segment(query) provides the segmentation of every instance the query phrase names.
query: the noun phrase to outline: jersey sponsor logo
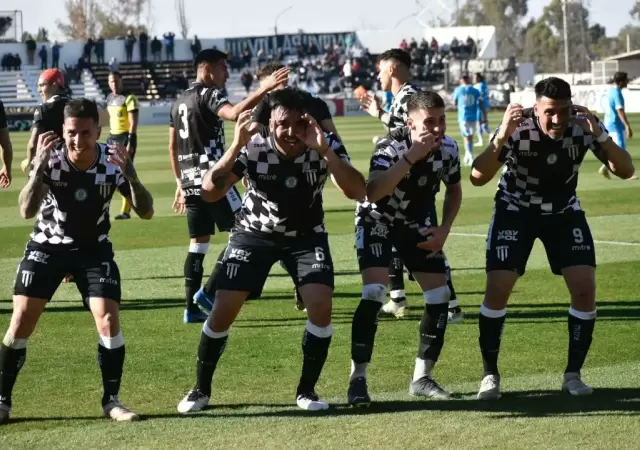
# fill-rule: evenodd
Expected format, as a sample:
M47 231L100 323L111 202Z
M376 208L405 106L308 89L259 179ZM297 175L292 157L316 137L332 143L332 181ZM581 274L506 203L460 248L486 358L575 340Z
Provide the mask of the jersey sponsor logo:
M188 154L184 155L180 154L178 156L178 161L180 162L187 161L198 158L200 154L196 153L190 153L192 154Z
M504 262L508 257L508 246L497 246L496 249L496 253L497 257L499 260Z
M574 144L575 145L570 145L568 149L568 153L570 157L572 160L576 160L578 158L579 152L579 146Z
M232 279L237 275L240 265L236 263L231 263L227 262L226 267L226 274L229 279Z
M277 179L277 175L259 174L258 177L259 180L268 181L273 181Z
M61 181L52 181L53 186L56 187L65 187L69 184L67 182Z
M291 189L296 187L298 183L298 179L294 176L289 176L285 181L285 185L286 187Z
M30 286L32 284L34 276L34 272L26 270L22 270L21 275L21 281L23 286L26 287Z
M181 178L184 179L188 180L193 181L195 178L200 176L200 168L198 167L191 167L193 168L183 169L181 171Z
M383 224L379 223L378 223L371 229L370 234L370 236L378 236L382 238L386 239L389 232L389 230L387 226Z
M88 194L87 190L83 188L80 188L75 191L74 196L74 197L78 202L82 202L86 200L88 196Z
M552 165L556 163L558 161L558 157L556 154L552 153L550 154L549 154L546 160L546 161L548 165Z
M51 255L43 252L32 250L27 257L27 260L33 261L37 263L45 264L46 266L48 260L50 256Z
M183 195L186 196L200 196L201 194L201 189L199 188L189 188L183 190Z
M518 153L519 156L533 157L537 157L538 156L538 152L534 152L529 150L520 150Z
M231 247L230 252L229 259L234 259L245 262L250 263L249 258L252 252L247 251L242 249L232 248Z
M372 253L375 257L380 257L382 254L382 244L380 243L374 243L369 245L370 249Z
M515 230L499 230L497 240L504 240L516 242L518 241L518 234L519 232Z

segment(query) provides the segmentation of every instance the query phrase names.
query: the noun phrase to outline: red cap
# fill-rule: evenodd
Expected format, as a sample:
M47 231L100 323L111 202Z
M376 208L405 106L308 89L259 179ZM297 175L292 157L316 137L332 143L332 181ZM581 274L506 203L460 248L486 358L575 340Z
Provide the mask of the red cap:
M42 72L40 76L41 79L50 84L57 83L61 87L65 86L64 80L64 76L60 70L53 68L55 69L48 69Z

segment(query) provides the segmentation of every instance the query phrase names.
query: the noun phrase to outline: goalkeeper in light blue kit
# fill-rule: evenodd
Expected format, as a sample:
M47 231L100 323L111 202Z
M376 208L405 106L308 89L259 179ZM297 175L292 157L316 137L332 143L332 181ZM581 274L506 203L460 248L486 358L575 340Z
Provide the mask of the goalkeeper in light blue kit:
M490 136L492 132L489 127L488 122L488 114L490 107L490 96L488 86L482 74L480 73L475 73L474 78L474 87L481 93L481 101L485 109L486 116L482 116L482 110L478 108L477 124L478 140L475 146L484 147L483 136L483 132Z
M481 95L479 91L470 84L470 78L467 74L461 77L460 84L454 91L453 98L458 111L458 118L461 134L464 139L465 153L463 162L465 166L471 166L473 159L473 139L475 124L478 118L479 110L482 117L486 117L485 108L481 101Z

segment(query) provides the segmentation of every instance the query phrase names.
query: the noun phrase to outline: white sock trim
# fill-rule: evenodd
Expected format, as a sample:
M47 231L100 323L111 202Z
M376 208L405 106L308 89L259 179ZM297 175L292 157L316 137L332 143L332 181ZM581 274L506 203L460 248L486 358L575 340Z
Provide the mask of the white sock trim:
M585 312L576 310L572 307L570 307L569 310L569 314L579 319L584 320L593 320L596 318L597 314L597 310L594 310L590 312Z
M483 304L480 308L480 314L485 316L486 317L491 318L495 318L493 319L504 317L506 314L506 308L504 308L500 310L493 310L488 308Z
M398 290L394 290L390 291L390 298L393 299L402 298L406 297L406 293L404 289L400 289Z
M449 309L451 309L459 307L459 301L456 299L452 300L450 300L448 305Z
M7 331L7 332L2 341L5 346L14 350L18 350L26 348L27 344L27 338L21 339L15 338L12 334Z
M125 341L121 331L117 335L113 337L108 337L100 335L99 338L99 344L103 347L107 349L116 349L125 346Z
M430 376L433 368L435 364L435 361L427 360L417 357L416 359L413 377L413 381L416 381L421 378L425 376Z
M366 378L366 373L368 365L368 363L355 363L352 359L351 361L351 368L350 381L352 381L357 378L363 377Z
M331 323L326 327L320 327L315 325L309 320L307 320L306 325L306 330L311 334L317 337L322 338L327 338L331 337L333 333L333 328Z
M209 337L213 339L220 339L228 336L229 332L229 329L226 330L221 332L216 332L214 331L209 327L207 322L205 322L203 326L202 332Z
M190 243L189 248L189 253L203 254L207 254L210 244L208 243Z
M376 301L384 305L386 298L386 286L382 284L368 284L363 286L362 300L363 299L365 300Z
M433 305L439 304L448 303L450 298L450 291L447 285L444 285L437 288L426 291L423 292L424 299L426 304Z

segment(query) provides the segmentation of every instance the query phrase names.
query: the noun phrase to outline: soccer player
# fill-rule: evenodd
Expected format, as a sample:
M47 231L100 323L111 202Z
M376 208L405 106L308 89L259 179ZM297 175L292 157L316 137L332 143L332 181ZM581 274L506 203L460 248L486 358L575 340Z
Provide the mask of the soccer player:
M633 175L634 169L630 156L612 140L605 128L585 107L572 105L570 85L561 79L550 76L535 85L536 102L532 110L516 104L509 105L500 126L492 137L489 145L474 161L471 176L472 185L479 186L487 184L504 164L507 168L502 172L495 198L495 207L488 234L486 256L487 283L479 320L479 341L484 367L484 375L477 395L479 399L497 399L501 395L498 355L505 319L508 299L519 277L523 275L534 242L538 237L544 245L552 272L563 276L571 298L568 317L569 337L568 361L561 388L573 395L590 395L593 389L582 381L580 372L590 347L596 317L595 258L594 242L584 212L576 195L579 168L589 150L617 176L624 179Z
M626 150L626 142L634 135L625 112L625 103L622 91L628 84L628 74L625 72L615 72L613 79L614 86L609 89L605 111L604 125L608 130L614 142L621 148ZM602 165L598 172L607 178L611 177L606 165ZM639 179L635 175L629 179Z
M444 342L450 293L447 283L445 261L442 249L461 205L462 195L458 149L457 143L446 135L445 103L436 92L422 91L410 96L405 106L408 116L407 127L394 131L380 141L371 159L366 201L358 202L356 225L356 250L363 283L362 298L353 316L351 354L351 375L347 396L349 405L367 406L371 403L366 380L366 370L372 356L379 311L385 300L391 247L395 247L422 290L425 304L419 330L419 346L410 391L412 395L445 399L452 396L433 379L431 372L437 361ZM446 185L442 222L438 224L435 201L441 179Z
M2 165L0 168L0 188L7 188L11 185L12 177L12 167L13 153L12 144L10 139L5 109L1 100L0 102L0 161Z
M483 140L483 132L490 136L491 132L488 123L488 114L490 107L489 89L484 77L481 73L474 73L474 87L481 93L481 101L484 107L485 116L483 116L481 108L478 108L477 121L478 142L474 145L482 147L484 145Z
M333 134L323 132L315 120L304 111L304 101L298 92L285 89L272 93L270 134L266 137L259 133L249 136L250 112L244 112L238 120L233 143L217 164L203 178L203 197L208 201L216 201L244 176L248 178L248 189L223 259L223 267L218 273L216 297L213 310L203 328L198 351L197 378L195 386L178 405L178 411L183 413L201 410L209 403L213 373L226 344L230 328L250 292L261 291L273 264L280 260L284 261L306 304L308 317L302 341L303 361L302 372L296 394L296 403L301 409L314 410L328 409L328 404L317 396L315 387L326 359L332 334L331 318L334 271L324 219L322 190L329 176L340 191L350 199L362 199L365 195L364 177L351 165L345 148Z
M271 92L264 97L253 110L250 131L260 132L266 135L269 131L269 123L273 104L271 93L281 89L289 89L298 93L303 98L305 111L316 121L323 131L333 133L340 139L327 104L321 99L301 89L288 87L288 79L279 85ZM215 296L217 273L222 264L222 259L226 251L226 246L219 255L214 269L205 286L198 291L194 298L195 302L202 311L209 314L212 308ZM259 71L257 75L261 85L268 82L270 76L286 67L278 62L269 62ZM304 301L295 287L294 296L297 310L305 310ZM248 186L247 181L244 177L242 181L246 189ZM248 299L257 298L253 292Z
M285 68L274 73L258 90L236 105L232 105L222 91L229 76L225 53L214 49L204 49L195 58L196 81L176 99L172 107L170 118L169 145L172 167L177 183L176 195L173 206L178 213L186 211L190 242L189 251L184 265L186 306L183 318L184 323L203 322L207 318L194 303L194 296L201 287L203 272L203 261L209 247L210 236L215 233L216 224L220 231L230 231L235 221L235 215L242 203L240 194L234 186L219 202L208 203L201 200L201 186L204 173L223 155L225 141L223 120L235 121L241 112L254 107L269 91L274 89L288 78L289 71Z
M21 170L27 174L36 149L36 145L38 141L38 136L44 132L53 131L58 137L62 138L62 131L64 119L64 109L66 105L71 99L65 93L65 83L63 74L57 69L47 69L40 74L38 81L38 91L43 102L35 109L31 136L27 148L27 158L21 162Z
M393 99L389 112L385 112L374 95L365 96L361 99L362 109L366 111L371 115L380 119L386 126L389 132L405 127L408 120L407 105L411 96L421 89L410 83L410 73L411 57L406 51L399 49L392 49L384 52L378 57L379 79L382 91L391 92ZM382 307L382 312L393 315L399 318L404 316L407 304L404 281L404 273L403 264L396 249L392 246L392 255L389 268L390 300ZM460 323L463 319L463 313L459 305L451 279L451 274L448 261L445 256L445 263L447 267L447 273L448 285L451 292L449 307L448 320L452 323Z
M125 342L120 328L119 305L121 298L120 276L109 237L109 208L111 199L116 189L131 200L134 209L141 218L150 219L153 214L153 198L140 181L124 148L97 143L99 128L98 108L92 100L78 99L69 101L64 110L63 145L59 145L60 138L51 131L40 134L28 182L19 195L20 215L27 219L36 217L36 221L15 279L13 302L13 314L9 328L0 346L0 424L8 420L12 404L12 391L17 376L25 361L27 342L47 304L67 272L74 275L85 304L93 314L99 335L98 359L102 374L103 388L102 407L105 415L117 421L137 420L138 416L122 404L118 397L125 355Z
M133 163L137 148L137 131L139 111L139 107L138 100L136 96L123 90L122 75L118 72L111 72L108 76L108 82L111 92L107 97L106 101L108 114L110 119L110 133L106 142L116 142L125 147ZM117 220L125 220L130 219L131 205L124 195L122 201L121 213L114 218Z
M485 118L486 114L481 93L470 84L470 80L468 75L463 75L460 81L460 85L453 91L453 98L458 111L458 118L460 130L463 138L464 138L465 150L464 164L469 167L473 161L473 144L474 124L479 117Z

